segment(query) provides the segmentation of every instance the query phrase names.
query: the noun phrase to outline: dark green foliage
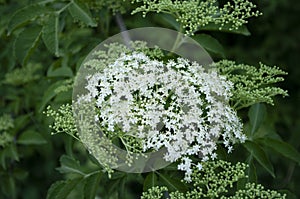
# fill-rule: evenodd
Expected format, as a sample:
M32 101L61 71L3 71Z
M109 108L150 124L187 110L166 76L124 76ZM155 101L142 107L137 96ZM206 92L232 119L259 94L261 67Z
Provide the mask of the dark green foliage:
M263 16L251 19L249 26L242 25L232 30L232 24L225 24L221 30L218 23L210 23L200 27L195 25L191 30L185 25L176 20L176 16L150 13L144 18L139 14L131 15L132 10L143 11L141 2L131 4L129 1L117 0L43 0L0 0L0 173L0 198L7 199L21 198L28 199L49 198L84 198L91 199L97 196L106 199L137 198L152 187L166 186L159 191L164 195L167 190L185 192L192 189L190 185L180 181L182 173L178 172L175 164L169 166L162 171L144 174L129 174L116 171L109 178L97 161L89 154L81 143L66 134L51 135L53 120L43 113L49 105L56 111L63 105L71 104L73 80L81 63L87 54L100 42L120 31L115 20L115 15L121 13L127 29L145 26L158 26L177 29L182 28L189 33L194 34L193 38L217 59L227 58L243 64L239 67L250 67L260 62L270 65L277 65L280 69L267 74L268 68L263 66L264 71L250 69L261 77L252 76L252 80L258 81L260 85L254 85L252 90L242 90L246 80L236 78L236 92L240 92L240 98L232 100L245 124L244 130L249 140L242 144L229 155L225 155L220 150L219 158L234 162L240 161L249 164L245 171L248 178L240 181L237 186L255 190L255 186L248 182L259 183L270 189L275 189L287 194L287 198L296 198L300 196L300 168L299 140L300 136L300 111L298 111L300 94L299 44L300 40L299 12L300 4L298 0L254 1ZM61 125L62 129L57 129L76 137L76 129L67 127L73 122L69 120ZM232 65L232 62L218 62L222 72L227 72L224 66ZM269 84L276 82L284 89L275 88L267 89ZM266 74L271 77L268 82L259 82ZM289 96L283 99L274 96L278 94L285 95L288 89ZM281 69L288 73L283 79L272 76L285 74ZM253 94L253 99L245 98L245 92ZM61 121L68 119L62 115ZM239 196L244 196L242 190ZM181 10L182 16L186 13Z

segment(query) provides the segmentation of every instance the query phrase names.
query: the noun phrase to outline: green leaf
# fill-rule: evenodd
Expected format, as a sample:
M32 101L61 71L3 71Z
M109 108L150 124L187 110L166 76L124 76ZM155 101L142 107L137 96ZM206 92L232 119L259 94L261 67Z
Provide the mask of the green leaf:
M253 162L253 155L250 154L250 155L247 160L246 162L249 166L248 167L245 171L246 176L248 176L248 178L243 178L239 180L238 179L237 185L237 189L244 189L245 185L250 182L255 183L257 183L257 177L256 168Z
M48 70L47 76L50 77L73 77L73 72L70 68L66 67L60 67L60 68L53 70Z
M84 187L84 198L87 199L95 199L97 191L98 190L100 181L102 174L101 172L98 172L86 178L86 183Z
M250 158L247 162L249 166L246 171L246 174L248 177L247 181L249 182L253 182L256 183L257 181L257 177L256 168L253 162L252 154L251 156L250 154Z
M58 36L59 28L59 15L55 13L52 13L49 17L48 19L43 26L42 35L43 40L46 46L49 51L57 56L59 56L59 40Z
M6 170L6 160L5 162L6 158L7 150L0 150L0 162L3 169Z
M15 126L13 130L14 131L14 135L16 134L23 128L27 125L28 125L30 121L30 117L33 115L30 113L29 113L25 115L20 115L15 119L14 124Z
M47 198L45 199L57 199L57 196L58 194L64 186L65 185L65 181L58 181L54 183L53 183L49 189L47 193Z
M169 170L172 171L178 171L178 167L176 163L172 163L170 164L163 169L167 171Z
M97 24L94 19L93 19L89 10L87 6L83 3L82 2L73 0L68 8L68 9L70 13L74 19L79 20L88 25L88 26L95 27L97 26Z
M218 40L207 34L198 34L193 37L193 39L194 39L204 48L209 51L213 53L221 55L223 57L225 57L225 52L223 47L219 42Z
M77 161L73 158L69 156L63 155L60 159L61 167L57 168L61 173L73 173L77 174L82 175L84 176L85 174L81 169L81 168L78 161Z
M94 164L98 166L99 167L103 166L99 163L99 162L94 156L89 153L87 153L87 155L92 164ZM71 137L70 139L72 139Z
M164 175L160 173L158 173L160 178L160 181L165 184L164 185L168 187L168 190L172 192L175 191L185 192L187 189L184 183L182 183L180 179L172 178L171 178L168 176Z
M248 116L250 120L251 130L251 135L253 135L258 129L261 125L264 120L266 113L266 108L264 104L259 103L252 105L249 110L248 115Z
M43 136L39 135L41 134L37 132L32 130L28 130L24 132L20 135L20 136L17 141L18 144L29 145L35 145L46 144L47 142L43 137Z
M126 194L125 185L126 179L126 175L124 178L120 179L118 189L118 194L119 198L123 198Z
M8 34L11 34L12 31L18 27L35 18L43 14L43 15L50 11L50 9L44 6L42 6L38 4L33 4L35 5L30 5L20 9L15 12L9 22L8 27Z
M37 46L39 42L41 34L41 27L37 26L33 27L27 28L18 35L14 43L13 50L14 48L14 53L18 61L23 65L25 65L28 59L33 52Z
M74 142L74 138L72 136L68 136L64 141L64 147L67 155L71 157L74 157L73 150Z
M210 24L209 24L205 26L200 28L199 30L201 30L216 31L221 32L219 31L232 33L239 34L247 36L251 35L251 34L248 29L245 25L242 26L237 29L229 29L233 26L229 23L230 24L225 24L220 31L220 26L217 24L212 23Z
M125 177L127 175L123 172L117 171L118 172L114 172L111 177L112 180L120 179Z
M166 22L176 29L177 30L179 31L180 29L180 25L176 20L175 18L168 14L160 14L159 16Z
M300 165L300 154L294 147L287 143L283 141L271 138L264 138L262 143L266 146L270 147L270 148L279 153L283 156L288 158L296 162Z
M28 171L24 170L17 168L19 169L15 169L13 173L14 178L22 181L26 179L28 177L29 173Z
M255 143L250 141L246 141L243 145L250 153L260 164L261 165L271 174L271 176L275 178L274 170L273 166L270 161L265 152L259 145Z
M59 103L67 103L65 102L69 103L72 99L72 94L73 94L72 90L66 90L68 91L58 93L56 97L55 98L54 102Z
M66 80L59 80L61 81L57 81L50 86L48 88L44 93L41 103L39 107L39 112L42 112L44 109L47 103L58 94L55 91L55 89L62 85L62 83Z
M19 161L19 157L17 149L15 145L16 144L10 144L7 149L8 151L8 153L7 153L9 156L10 157L14 160L17 161Z
M14 178L12 176L8 176L6 179L5 177L1 183L2 191L8 196L10 197L8 198L16 198L16 187Z
M145 179L143 187L143 190L146 191L152 187L156 186L157 184L157 175L153 172L152 172L148 174Z
M55 199L66 199L68 195L73 191L71 190L74 190L77 184L78 185L82 180L82 178L77 178L73 179L65 181L65 185L62 188L57 195Z
M47 195L47 199L66 199L68 196L76 186L77 185L82 181L82 178L77 178L73 179L65 181L59 181L53 184L48 191Z
M279 190L278 192L282 194L286 194L286 199L297 199L298 197L293 193L288 190Z

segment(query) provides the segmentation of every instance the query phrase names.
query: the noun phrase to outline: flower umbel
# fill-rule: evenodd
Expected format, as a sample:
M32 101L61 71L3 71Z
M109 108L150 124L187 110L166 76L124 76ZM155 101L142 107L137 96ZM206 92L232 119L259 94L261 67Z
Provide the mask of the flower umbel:
M164 147L168 150L163 158L168 162L182 161L178 168L186 172L186 180L190 180L190 170L192 163L188 156L197 155L203 161L216 158L217 142L221 141L230 151L232 143L243 142L246 138L242 131L242 125L235 111L229 106L228 102L231 96L232 83L226 80L225 76L221 76L213 69L206 69L195 62L191 64L188 60L181 58L164 62L150 58L142 52L133 52L122 55L100 72L87 76L86 94L77 98L78 103L94 103L96 110L95 121L100 123L100 127L106 136L112 139L116 137L122 138L128 136L137 140L143 152L156 151Z
M215 26L219 27L220 30L225 29L231 30L238 29L243 25L247 23L248 18L255 16L259 16L261 14L259 11L255 11L256 5L250 1L246 0L237 0L229 1L222 6L218 6L220 5L219 1L215 0L185 0L181 1L163 0L133 0L133 2L142 2L143 4L132 12L134 14L142 11L144 17L149 12L166 13L171 15L180 23L182 27L188 35L192 35L198 30L205 27L210 26L214 27Z
M215 161L210 161L203 163L203 167L201 171L196 168L192 168L191 181L191 189L186 192L182 192L178 190L174 191L170 191L167 187L163 186L155 186L142 193L142 199L160 199L164 198L163 193L168 193L171 199L189 199L212 198L230 199L253 198L280 199L285 199L287 194L282 194L276 191L267 189L262 186L263 185L247 182L244 186L241 182L240 189L239 187L237 191L235 187L238 181L247 178L245 171L248 165L243 163L239 162L235 164L221 160Z

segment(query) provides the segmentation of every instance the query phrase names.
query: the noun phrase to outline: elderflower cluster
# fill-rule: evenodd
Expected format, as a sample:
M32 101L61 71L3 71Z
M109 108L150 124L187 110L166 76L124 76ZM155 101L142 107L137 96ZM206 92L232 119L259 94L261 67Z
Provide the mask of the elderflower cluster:
M36 80L40 78L40 75L35 73L43 67L39 64L34 64L30 63L25 66L21 68L17 68L10 72L6 73L5 78L3 82L6 84L14 85L16 86L25 84L32 81Z
M94 118L108 138L110 134L119 135L129 135L141 141L143 151L156 151L164 147L168 150L163 158L168 162L182 161L177 168L186 172L186 180L191 181L191 168L193 164L189 156L196 155L204 161L216 158L217 142L221 140L230 153L235 142L244 142L246 138L242 131L242 125L235 111L229 106L228 102L231 96L232 84L214 70L206 70L196 62L192 63L185 59L170 60L165 63L155 59L151 59L142 52L134 52L130 54L123 54L100 72L86 76L87 83L86 87L87 93L77 98L77 103L93 103L98 110ZM95 61L91 60L86 67Z
M252 104L259 103L266 103L274 105L272 98L277 95L288 96L287 91L280 88L271 85L282 81L285 79L280 76L288 74L277 67L273 67L267 66L261 63L259 68L250 65L244 64L238 64L233 61L223 60L213 64L213 67L216 67L220 74L226 75L227 79L231 81L234 85L234 89L232 91L232 96L230 101L235 109L239 109L251 106Z
M217 0L208 0L204 1L198 0L185 0L181 1L163 0L135 0L132 2L142 2L143 5L135 9L132 13L134 14L142 11L144 17L149 12L165 13L170 14L182 25L182 27L188 35L193 35L193 33L202 28L209 25L217 25L220 30L226 28L230 30L238 29L243 25L247 23L247 19L254 16L258 16L262 13L252 10L256 8L256 5L251 2L247 0L238 0L228 1L225 5L221 6Z
M192 175L192 182L191 189L185 192L181 192L177 190L172 192L168 190L168 188L164 186L155 186L149 189L143 193L141 199L162 199L164 195L168 194L170 199L187 199L211 198L232 199L255 198L278 199L285 199L286 195L273 190L265 189L262 185L253 183L246 183L244 186L240 183L240 187L236 189L235 186L238 181L247 177L245 173L245 169L248 168L246 164L238 162L237 164L233 165L229 162L221 160L211 161L203 163L203 167L200 172L197 168L193 168Z
M49 105L44 113L49 117L52 117L54 120L54 124L49 126L50 128L54 130L55 131L51 134L61 133L63 132L68 134L77 139L77 129L75 123L75 119L73 115L72 109L72 105L68 104L63 104L65 105L60 106L58 110L56 111L51 108Z
M63 80L60 84L54 91L57 95L58 94L64 92L66 92L72 89L73 87L74 82L74 78L68 78L70 79Z

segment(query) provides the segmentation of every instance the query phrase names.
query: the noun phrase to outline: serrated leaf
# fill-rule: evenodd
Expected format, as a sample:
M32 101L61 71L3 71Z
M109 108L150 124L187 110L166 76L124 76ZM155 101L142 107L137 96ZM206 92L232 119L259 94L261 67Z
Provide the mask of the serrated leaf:
M54 83L50 86L48 88L44 93L41 103L39 107L39 112L42 112L44 109L47 103L58 94L55 91L55 89L62 85L62 83L66 80L61 80L59 81L58 81Z
M44 23L42 33L42 37L44 42L46 46L49 51L57 56L59 56L59 40L58 36L59 30L59 15L55 13L52 13L49 17L47 21Z
M61 167L57 168L61 173L70 173L82 175L84 176L85 174L81 169L81 168L78 161L77 161L73 158L69 156L63 155L60 159Z
M97 191L98 190L100 181L102 174L101 172L97 173L96 173L86 178L86 183L84 187L84 198L87 199L95 199Z
M49 187L47 194L47 198L45 199L56 199L58 194L61 190L65 184L65 181L58 181L54 183L53 183L50 188Z
M160 181L166 186L168 187L168 190L172 192L175 191L185 192L187 189L183 182L181 182L181 180L175 178L171 178L168 176L164 175L160 173L158 173L159 177L160 177Z
M39 42L41 34L41 27L37 26L33 27L27 28L18 35L14 43L14 48L13 46L14 52L14 53L18 61L23 65L25 65L28 59L33 52L37 46Z
M157 175L153 172L152 172L148 174L145 179L143 187L143 190L146 191L152 187L156 186L157 184Z
M267 155L263 149L257 144L253 142L247 141L242 145L250 152L250 153L260 164L262 166L271 174L271 176L275 178L274 170L273 166L270 161Z
M248 116L250 120L251 132L250 132L252 136L255 132L256 132L261 125L264 120L266 112L266 108L264 104L259 103L252 105L249 110L248 115Z
M82 2L73 0L69 6L68 9L70 13L74 19L79 20L86 24L87 25L92 27L96 27L97 25L97 24L94 19L93 19L89 10L87 6L83 3Z
M41 14L45 14L50 11L50 9L44 6L42 6L38 4L33 4L35 5L30 5L20 9L15 12L10 20L8 24L8 34L11 34L12 31L18 27L35 18L41 15Z
M193 39L194 39L204 48L209 51L213 53L221 55L223 57L225 57L225 52L223 47L219 42L218 40L211 36L207 34L198 34L193 37Z
M59 181L52 185L48 191L47 195L47 199L66 199L68 196L76 186L77 185L82 181L82 178L77 178L73 179L65 181Z
M212 23L211 23L205 26L200 28L199 30L203 30L223 32L227 32L232 33L239 34L247 36L251 35L251 34L248 29L245 25L242 26L237 29L229 29L232 27L230 23L229 24L225 24L220 31L220 25Z
M39 133L31 130L29 130L24 132L20 135L20 136L17 141L18 144L29 145L35 145L46 144L47 142Z
M58 193L55 199L66 199L67 197L75 188L82 180L82 178L74 178L76 179L67 180L64 185Z
M274 139L272 138L265 138L264 137L263 142L264 145L269 147L275 151L279 153L283 156L288 158L296 162L300 165L300 154L294 147L287 143L283 141Z

